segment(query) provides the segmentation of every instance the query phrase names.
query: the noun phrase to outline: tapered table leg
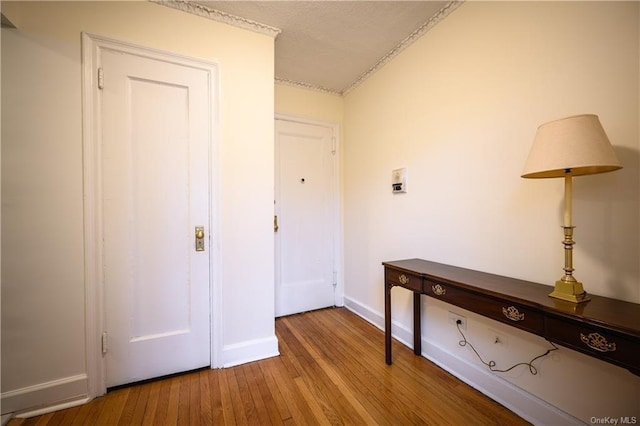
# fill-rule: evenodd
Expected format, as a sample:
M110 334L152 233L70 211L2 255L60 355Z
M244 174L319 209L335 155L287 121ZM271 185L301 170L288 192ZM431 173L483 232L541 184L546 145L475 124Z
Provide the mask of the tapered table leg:
M391 345L392 347L391 324L391 293L392 285L385 282L385 350L386 364L391 365L392 363L392 352Z
M413 329L414 337L414 355L421 355L421 314L420 293L414 291L413 296L413 313L414 331Z

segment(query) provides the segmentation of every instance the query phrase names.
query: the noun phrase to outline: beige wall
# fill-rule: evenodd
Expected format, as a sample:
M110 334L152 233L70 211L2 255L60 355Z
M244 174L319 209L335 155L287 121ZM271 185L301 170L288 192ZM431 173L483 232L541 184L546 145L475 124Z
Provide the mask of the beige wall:
M575 273L589 292L638 303L640 299L640 265L639 71L639 2L467 2L345 98L344 126L345 303L378 319L384 310L382 261L416 257L548 284L562 276L563 256L562 238L563 180L524 180L520 176L538 124L578 113L598 113L625 169L614 173L574 179ZM540 363L540 374L532 376L523 368L499 376L511 384L588 423L591 417L637 415L640 379L624 370L563 349ZM497 359L505 366L528 360L545 351L549 343L467 312L469 338L479 345L487 359ZM443 362L455 371L455 359L484 371L469 349L458 347L456 330L447 324L447 310L461 311L430 299L425 301L424 336L428 355L445 354ZM400 329L411 330L411 301L406 291L394 290L394 317ZM408 167L408 194L393 195L389 189L392 169ZM508 337L509 347L496 348L491 337L496 330ZM487 374L475 385L487 392L493 376ZM525 415L536 416L534 406L516 407Z
M29 386L47 386L58 379L69 380L85 375L83 225L81 71L81 31L211 61L219 64L220 156L220 196L222 233L218 237L223 268L219 272L222 285L223 345L227 349L275 338L273 318L273 238L271 225L273 206L273 77L274 39L148 2L2 2L2 11L18 29L2 29L2 392L29 392ZM66 398L77 394L53 396Z
M344 110L344 98L338 95L316 91L280 84L275 84L275 113L291 115L313 120L342 125Z

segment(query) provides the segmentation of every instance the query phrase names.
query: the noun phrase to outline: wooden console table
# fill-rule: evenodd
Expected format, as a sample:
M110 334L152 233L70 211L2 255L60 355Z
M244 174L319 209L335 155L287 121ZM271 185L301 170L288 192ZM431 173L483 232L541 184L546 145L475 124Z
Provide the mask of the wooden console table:
M391 339L391 289L396 285L413 291L414 354L421 355L421 312L420 295L423 294L540 336L550 341L627 369L636 375L640 375L640 304L591 295L591 300L585 303L577 304L549 297L551 286L466 269L419 259L383 262L385 270L385 341L386 363L392 364Z

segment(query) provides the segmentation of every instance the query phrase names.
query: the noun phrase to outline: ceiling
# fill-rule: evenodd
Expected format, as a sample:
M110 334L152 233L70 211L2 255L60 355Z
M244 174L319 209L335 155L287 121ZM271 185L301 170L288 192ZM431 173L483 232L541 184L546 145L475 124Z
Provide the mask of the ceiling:
M262 24L266 24L277 37L275 43L275 77L279 82L341 94L348 92L427 31L458 6L461 2L437 1L337 1L190 1L189 3Z

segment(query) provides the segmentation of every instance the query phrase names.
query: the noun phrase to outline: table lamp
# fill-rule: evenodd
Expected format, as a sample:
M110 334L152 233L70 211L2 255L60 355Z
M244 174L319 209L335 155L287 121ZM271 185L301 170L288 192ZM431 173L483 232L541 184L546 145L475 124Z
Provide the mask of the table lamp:
M602 126L597 115L585 114L555 120L539 126L522 175L523 178L549 178L564 177L565 186L564 225L564 244L565 257L564 276L555 283L555 288L548 296L576 303L587 302L589 298L581 282L577 281L573 275L573 247L572 202L572 177L577 176L608 172L622 168Z

